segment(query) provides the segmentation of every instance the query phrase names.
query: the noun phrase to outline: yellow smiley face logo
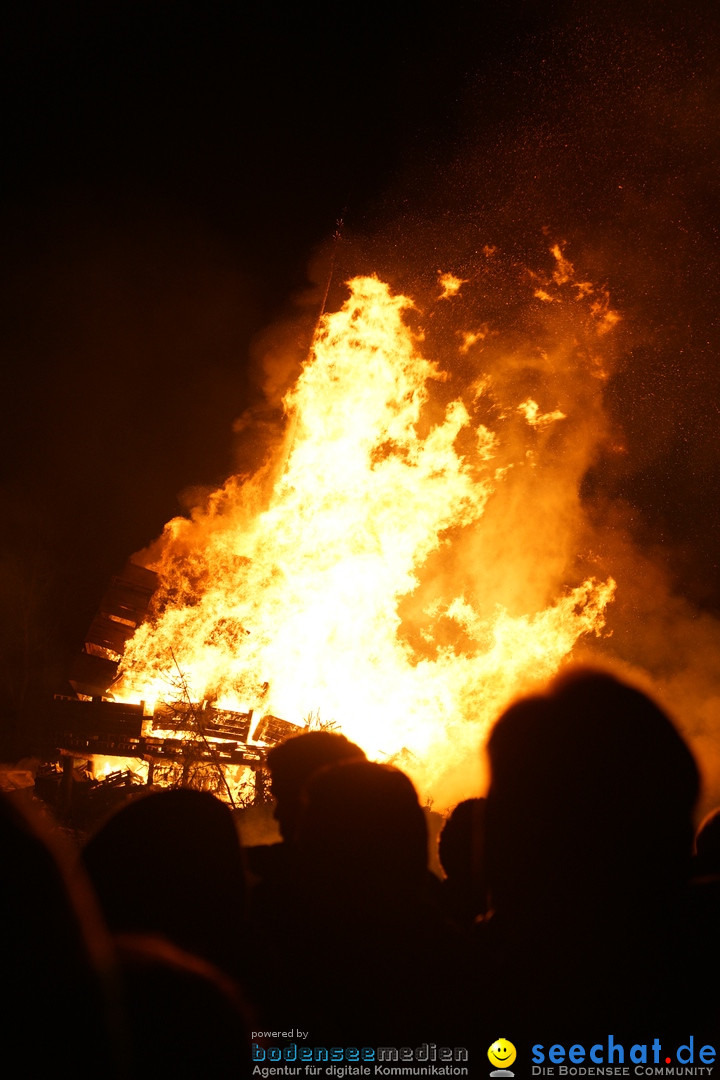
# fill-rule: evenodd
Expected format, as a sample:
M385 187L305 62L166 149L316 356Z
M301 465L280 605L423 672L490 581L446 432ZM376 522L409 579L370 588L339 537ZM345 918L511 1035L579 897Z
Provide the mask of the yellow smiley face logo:
M488 1057L491 1064L496 1067L501 1068L506 1068L513 1064L516 1058L516 1050L513 1044L506 1039L501 1039L496 1040L490 1047L488 1051Z

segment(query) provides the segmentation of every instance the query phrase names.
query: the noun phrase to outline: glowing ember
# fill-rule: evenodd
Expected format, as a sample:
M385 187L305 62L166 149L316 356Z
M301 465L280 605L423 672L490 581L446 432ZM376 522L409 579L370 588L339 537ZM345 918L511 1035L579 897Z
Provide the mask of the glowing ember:
M459 353L477 365L469 384L455 387L456 376L423 355L423 336L409 325L418 318L411 301L372 276L350 281L351 296L340 311L322 318L310 355L284 404L290 421L283 454L248 481L234 476L191 518L170 521L152 565L162 583L154 617L140 627L126 649L115 696L153 704L165 697L180 669L193 698L238 711L253 709L302 724L311 714L336 725L374 757L398 755L421 789L445 806L473 789L482 734L508 698L554 672L584 633L599 634L614 586L578 572L579 483L602 433L602 362L564 330L554 355L542 351L540 367L557 367L557 377L533 395L506 372L519 368L517 355L508 355L505 376L498 376L497 343L493 371L482 370L487 325L463 334ZM534 284L558 303L583 304L583 324L598 341L616 319L604 295L574 280L573 268L557 247L555 274ZM451 303L465 282L449 274L441 275L442 299Z
M459 294L462 285L467 283L467 281L456 277L450 273L439 273L439 283L441 287L441 293L438 299L446 299L451 298Z

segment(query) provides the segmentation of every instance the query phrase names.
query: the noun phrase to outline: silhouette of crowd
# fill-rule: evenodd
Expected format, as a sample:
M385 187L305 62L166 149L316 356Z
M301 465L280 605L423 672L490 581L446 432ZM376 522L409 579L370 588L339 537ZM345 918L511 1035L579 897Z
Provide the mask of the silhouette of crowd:
M308 1046L465 1047L475 1064L469 1075L487 1075L487 1048L499 1035L546 1044L665 1039L720 1041L720 809L708 816L693 839L700 778L693 756L671 721L649 697L606 673L576 668L561 675L542 693L517 700L496 722L488 739L489 784L485 798L467 798L448 816L438 842L444 881L429 871L426 815L409 778L392 765L370 762L358 746L334 732L307 732L278 745L267 757L281 842L243 847L231 808L206 792L185 789L148 792L122 806L85 844L79 859L56 847L57 833L4 798L0 804L7 915L4 926L6 1044L15 1043L30 1075L43 1075L71 1052L76 1073L130 1080L166 1072L178 1076L253 1075L252 1043L265 1044L260 1032L308 1032Z

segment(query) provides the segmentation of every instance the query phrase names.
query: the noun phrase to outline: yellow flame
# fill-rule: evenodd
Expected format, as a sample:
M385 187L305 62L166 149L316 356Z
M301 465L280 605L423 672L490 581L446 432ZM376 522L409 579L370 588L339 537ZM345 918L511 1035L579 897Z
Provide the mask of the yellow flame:
M461 333L463 343L460 347L460 353L467 353L473 346L487 337L489 331L486 325L475 331L465 331Z
M536 427L543 427L549 424L566 418L566 414L557 409L552 412L545 413L541 413L538 404L533 399L529 398L527 400L519 404L517 408L520 413L524 415L529 425Z
M467 280L461 279L448 272L445 273L439 272L438 277L441 288L439 299L448 299L458 295L461 289L462 285L467 283Z
M175 519L166 527L160 556L153 565L163 582L156 616L140 628L126 649L116 696L151 702L168 695L177 663L195 700L207 699L224 708L268 712L299 724L312 713L334 723L372 756L397 756L422 790L446 805L472 791L467 762L477 762L485 728L513 695L555 672L582 634L600 633L615 584L587 579L573 586L566 578L575 537L579 482L596 439L599 405L573 427L575 441L549 462L541 490L536 466L551 443L545 431L570 410L542 414L531 397L500 410L500 432L488 427L488 397L498 391L499 375L475 378L465 389L454 387L451 374L423 355L423 336L409 327L413 303L373 276L349 281L350 296L340 311L323 316L309 357L284 404L291 422L281 458L249 481L233 477L188 519ZM554 252L560 275L570 281L572 266ZM523 443L529 428L513 419L520 412L532 427L533 444ZM558 349L559 365L571 370L568 349ZM547 534L540 548L528 536Z

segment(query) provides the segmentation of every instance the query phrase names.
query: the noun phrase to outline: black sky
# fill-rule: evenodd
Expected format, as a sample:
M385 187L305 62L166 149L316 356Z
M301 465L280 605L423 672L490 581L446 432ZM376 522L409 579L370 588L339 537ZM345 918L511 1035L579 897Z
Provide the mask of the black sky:
M4 29L2 48L2 279L3 475L4 696L17 700L29 675L48 686L61 679L66 656L77 649L107 580L179 510L178 493L194 485L217 485L233 468L232 422L261 395L250 359L257 334L284 314L293 296L306 285L308 263L343 215L349 234L389 232L432 252L465 257L462 237L481 220L488 234L535 237L540 223L564 230L642 323L632 361L609 387L610 400L633 445L632 467L602 469L587 481L635 506L637 533L666 548L679 584L698 605L719 611L717 303L718 239L718 18L711 4L448 3L409 10L386 4L276 6L154 1L18 5Z

